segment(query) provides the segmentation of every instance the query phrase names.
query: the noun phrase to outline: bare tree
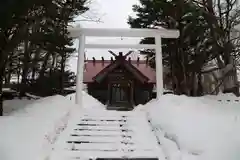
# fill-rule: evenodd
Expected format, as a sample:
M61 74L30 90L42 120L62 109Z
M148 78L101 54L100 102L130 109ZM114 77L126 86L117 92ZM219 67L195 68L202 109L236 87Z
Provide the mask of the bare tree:
M236 63L237 65L236 52L237 52L239 36L235 37L231 36L235 26L240 23L240 11L239 6L236 0L202 0L198 1L192 1L199 6L208 24L209 29L211 38L214 40L217 64L219 71L221 75L221 81L223 88L223 92L231 92L239 95L238 83L237 78L237 68Z

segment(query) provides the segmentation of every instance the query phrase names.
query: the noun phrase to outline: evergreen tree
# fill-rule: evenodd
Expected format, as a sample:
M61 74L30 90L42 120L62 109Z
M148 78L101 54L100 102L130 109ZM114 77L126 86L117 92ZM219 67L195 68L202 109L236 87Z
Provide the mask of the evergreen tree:
M13 50L20 42L24 32L24 27L27 20L24 17L28 12L30 8L32 8L35 2L34 1L20 0L22 1L16 0L8 0L10 1L1 0L0 3L0 33L0 115L2 115L2 90L3 80L5 69L6 64L8 59L8 56Z
M181 94L185 94L189 95L198 94L197 92L202 88L196 84L195 78L200 72L202 67L206 61L209 57L209 52L205 49L211 42L207 37L208 34L206 30L206 22L203 18L202 14L198 9L196 5L187 1L183 1L175 0L171 1L165 0L154 0L152 1L140 0L141 5L134 5L133 9L137 14L136 18L129 17L129 24L134 28L156 28L162 26L169 29L178 29L180 32L180 37L176 40L167 39L163 39L163 62L165 68L169 68L170 72L170 76L172 81L172 89L174 89L176 93ZM143 40L142 39L142 43L154 43L154 39L147 38ZM150 55L155 55L154 51L150 50ZM149 51L145 51L148 55ZM194 91L193 88L197 88Z
M210 10L214 5L210 7L207 5L211 0L201 2L199 1L177 0L167 1L169 0L154 0L150 1L146 0L140 0L140 5L133 5L133 11L136 12L136 17L129 17L129 23L132 28L156 28L161 26L170 29L178 29L180 32L180 37L176 40L163 39L163 61L164 67L170 69L170 80L172 85L172 89L178 94L185 94L193 96L198 95L202 95L202 86L201 81L202 73L202 69L207 63L213 59L220 58L221 60L221 54L224 53L229 57L229 53L232 53L233 49L232 43L228 41L220 47L218 43L223 41L229 39L229 36L224 36L231 30L228 26L227 29L222 29L225 27L219 27L218 23L227 24L232 21L227 20L217 21L223 17L217 16L220 14L215 14L215 10ZM154 57L155 51L153 50L144 50L143 53ZM150 38L146 38L141 41L141 43L154 43L154 39ZM219 10L224 5L219 5ZM153 63L152 61L154 67L154 59L152 57ZM231 9L230 5L226 5L223 7L229 6ZM225 13L222 8L222 14ZM237 16L236 14L228 14ZM228 52L225 52L227 48Z
M16 73L21 76L21 83L20 92L22 96L25 94L28 86L30 86L32 80L28 79L31 72L32 78L40 80L42 76L46 78L46 74L52 74L56 67L61 71L62 78L60 78L60 92L62 92L64 85L64 74L66 61L74 50L73 48L67 47L72 45L72 39L68 37L67 27L69 22L73 22L75 17L87 11L88 9L85 5L87 0L69 0L65 1L61 0L55 0L51 1L47 0L38 1L34 0L29 1L23 0L0 0L0 43L0 116L2 113L2 92L3 78L8 81L12 74Z

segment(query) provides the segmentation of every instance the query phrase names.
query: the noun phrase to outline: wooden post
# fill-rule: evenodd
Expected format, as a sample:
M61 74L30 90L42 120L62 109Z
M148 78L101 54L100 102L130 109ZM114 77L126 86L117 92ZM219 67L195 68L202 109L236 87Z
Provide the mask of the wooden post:
M84 54L85 48L85 35L80 35L79 38L79 42L78 55L77 68L77 72L76 89L76 94L75 103L81 106L82 106L82 96L83 84L83 80L84 64L84 56L85 52Z
M162 96L163 92L163 72L162 55L162 51L161 36L156 36L155 38L156 50L155 48L156 52L155 58L156 66L156 83L157 99L158 99Z
M108 83L108 88L107 93L108 91L108 98L107 105L108 107L111 103L111 93L112 95L111 90L111 83Z

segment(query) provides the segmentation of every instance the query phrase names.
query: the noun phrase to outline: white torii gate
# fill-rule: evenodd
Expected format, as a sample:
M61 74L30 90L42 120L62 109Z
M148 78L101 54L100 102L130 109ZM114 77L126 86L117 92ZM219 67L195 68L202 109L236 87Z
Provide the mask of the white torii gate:
M81 105L82 105L82 95L83 83L84 61L84 56L85 48L94 48L121 49L125 48L146 49L155 49L156 53L155 59L156 63L156 84L157 98L158 100L163 93L163 77L162 54L162 45L161 38L179 38L179 30L170 30L162 28L156 29L115 29L93 28L85 28L77 27L75 28L69 28L70 35L72 38L79 39L78 57L77 66L76 94L75 103ZM120 45L112 44L86 44L86 36L103 37L151 37L155 38L155 44L118 44Z

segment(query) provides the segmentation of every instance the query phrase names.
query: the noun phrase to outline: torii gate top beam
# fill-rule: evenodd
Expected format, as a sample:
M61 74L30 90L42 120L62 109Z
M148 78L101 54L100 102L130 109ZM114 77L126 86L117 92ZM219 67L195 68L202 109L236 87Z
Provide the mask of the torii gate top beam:
M135 29L137 28L129 29L118 29L96 28L69 28L70 34L71 37L76 38L77 38L82 35L88 36L105 37L154 37L159 36L162 38L178 38L179 36L179 31L177 30L171 30L162 28L154 29Z

